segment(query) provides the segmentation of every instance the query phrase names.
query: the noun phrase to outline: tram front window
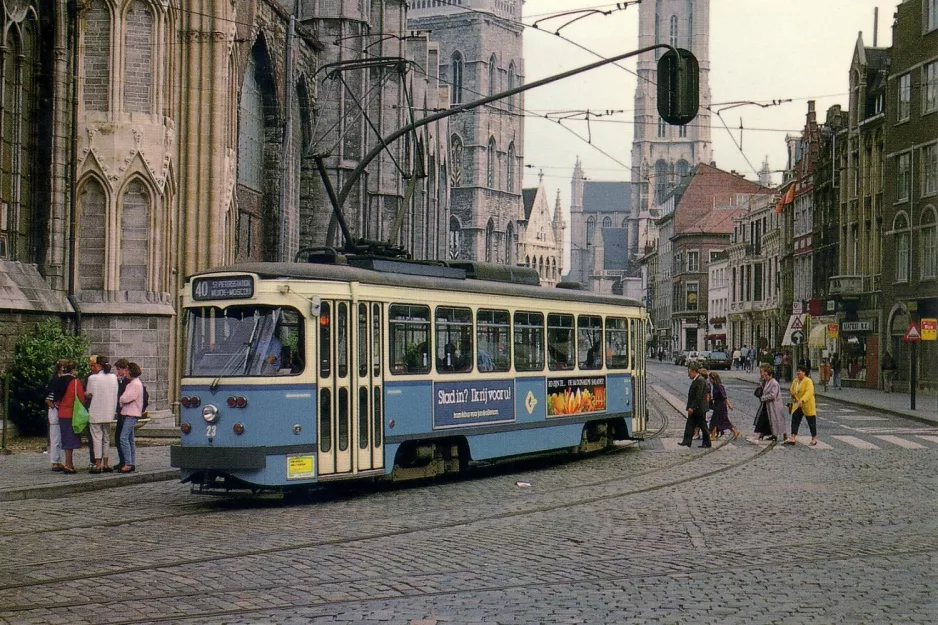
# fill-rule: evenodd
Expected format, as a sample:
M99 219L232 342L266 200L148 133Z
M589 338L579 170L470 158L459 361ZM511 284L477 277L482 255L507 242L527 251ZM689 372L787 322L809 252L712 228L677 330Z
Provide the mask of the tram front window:
M305 357L302 317L296 310L288 308L259 306L237 306L223 309L212 307L192 308L187 310L186 323L186 353L184 363L184 375L196 377L227 377L292 375L299 374L304 369Z

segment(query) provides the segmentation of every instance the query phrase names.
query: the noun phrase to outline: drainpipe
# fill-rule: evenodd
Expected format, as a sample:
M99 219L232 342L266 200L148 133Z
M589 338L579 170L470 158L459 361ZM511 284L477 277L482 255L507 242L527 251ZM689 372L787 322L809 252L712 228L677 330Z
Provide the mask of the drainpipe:
M296 23L299 0L295 0L293 10L290 16L286 40L285 59L284 102L285 118L281 164L281 180L279 216L279 247L278 262L284 262L288 257L286 250L286 220L293 194L288 195L288 190L292 192L294 185L298 184L297 180L293 179L294 170L289 161L290 156L295 153L293 145L293 124L292 111L294 95L294 46ZM293 185L288 185L288 181L292 181Z
M71 150L69 185L69 237L67 261L68 279L68 285L67 298L74 310L75 327L74 332L76 336L81 333L82 315L80 306L75 296L76 288L77 224L77 200L76 181L78 169L77 165L78 115L77 89L78 73L77 68L79 40L78 17L80 12L78 2L69 2L72 20L71 89Z

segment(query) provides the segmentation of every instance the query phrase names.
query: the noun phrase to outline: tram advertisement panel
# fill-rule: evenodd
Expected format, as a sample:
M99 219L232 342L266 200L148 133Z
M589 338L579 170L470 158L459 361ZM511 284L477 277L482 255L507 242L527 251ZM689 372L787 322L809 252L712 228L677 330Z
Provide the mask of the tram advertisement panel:
M482 381L440 382L434 383L434 428L444 428L513 421L515 417L514 412L514 382L510 380L486 380Z
M547 380L548 417L555 416L564 416L600 412L604 412L606 408L606 377L578 377L576 378L556 378Z

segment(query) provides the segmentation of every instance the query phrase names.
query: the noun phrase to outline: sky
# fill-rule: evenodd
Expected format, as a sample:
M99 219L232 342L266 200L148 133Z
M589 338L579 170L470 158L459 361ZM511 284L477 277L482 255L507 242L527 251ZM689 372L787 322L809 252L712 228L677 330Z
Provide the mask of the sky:
M738 171L753 180L767 156L771 170L782 171L787 164L786 134L798 135L803 128L809 100L815 100L819 123L824 121L826 109L837 103L847 109L848 73L859 32L866 46L873 46L874 8L879 7L878 47L891 45L893 16L898 0L710 0L710 86L713 110L720 110L719 103L737 101L787 101L767 108L750 106L728 109L712 117L713 160L720 169ZM569 211L570 179L578 155L588 179L630 181L635 75L611 64L525 93L525 187L537 186L541 170L548 197L553 201L559 188L563 210ZM560 30L560 34L574 45L552 34L567 20L551 19L524 31L525 81L529 82L599 60L596 56L576 47L577 43L607 58L638 48L638 4L606 15L592 15ZM613 9L617 5L599 0L525 0L523 21L530 26L538 17L581 8ZM553 111L586 111L617 111L587 124L581 121L556 122L543 117ZM619 64L634 72L635 59L627 59ZM781 173L774 173L774 183L780 182Z

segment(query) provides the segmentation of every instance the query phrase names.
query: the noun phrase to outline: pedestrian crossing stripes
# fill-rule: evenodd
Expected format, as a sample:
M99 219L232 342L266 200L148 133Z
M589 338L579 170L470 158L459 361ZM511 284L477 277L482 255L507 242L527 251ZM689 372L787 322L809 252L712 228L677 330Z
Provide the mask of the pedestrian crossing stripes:
M899 448L907 450L919 450L938 449L938 435L926 435L916 434L909 432L904 436L882 433L870 434L866 439L849 435L834 435L819 438L816 445L810 445L810 436L801 436L797 437L797 443L813 450L824 451L833 450L841 444L856 449L874 451L893 448ZM714 440L714 448L718 447L723 450L731 450L750 445L768 445L768 441L759 441L754 435L747 438L724 442L722 438ZM681 438L660 438L664 451L678 451L686 448L679 445ZM700 439L694 439L691 449L698 449L701 443ZM776 445L781 448L782 444Z

